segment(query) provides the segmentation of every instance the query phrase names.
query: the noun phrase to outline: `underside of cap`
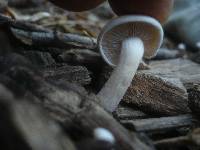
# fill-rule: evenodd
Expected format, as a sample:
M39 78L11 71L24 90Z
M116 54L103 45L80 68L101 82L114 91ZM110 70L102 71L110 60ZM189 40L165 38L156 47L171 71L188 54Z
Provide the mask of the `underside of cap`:
M98 41L98 45L102 56L107 63L112 66L116 66L118 64L119 56L120 58L121 48L122 42L126 39L132 37L140 38L143 42L144 46L144 57L146 58L150 58L156 55L157 51L160 47L162 43L164 33L161 25L158 21L153 18L146 16L130 15L128 16L123 16L113 20L106 25L99 36Z

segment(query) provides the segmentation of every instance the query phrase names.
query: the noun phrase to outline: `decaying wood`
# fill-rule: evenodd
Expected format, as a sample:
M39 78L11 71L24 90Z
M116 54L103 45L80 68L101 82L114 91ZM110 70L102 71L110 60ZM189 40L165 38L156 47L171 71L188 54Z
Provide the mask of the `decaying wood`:
M91 79L89 71L88 72L87 68L80 66L76 66L62 65L60 66L50 67L42 70L43 76L48 80L59 81L64 83L68 82L75 83L83 85L87 85L91 83Z
M188 102L187 93L186 89L188 89L195 83L200 83L200 66L188 60L182 59L174 59L176 60L159 61L155 61L149 64L151 69L147 70L142 70L137 73L132 83L132 85L129 89L124 99L126 102L131 103L141 108L145 111L151 111L163 114L171 115L185 113L189 112L188 106Z
M135 76L133 80L132 84L129 88L123 100L136 106L140 108L144 111L146 112L150 112L158 114L173 115L185 113L189 112L189 110L187 106L188 103L187 98L187 92L185 88L179 79L175 78L167 78L159 76L152 74L155 72L153 72L149 74L145 72L138 72Z
M189 106L192 112L198 116L199 118L200 112L200 84L194 84L194 86L192 88L188 89L189 95Z
M1 114L4 114L4 116L0 114L1 126L8 126L5 129L1 127L1 139L3 144L7 143L7 145L0 144L1 148L10 150L13 149L22 149L43 150L43 149L56 150L54 149L61 150L65 149L72 150L76 150L74 144L64 133L58 125L58 124L51 120L45 112L34 105L25 100L19 99L14 99L13 95L4 87L0 84L0 107L4 108ZM9 144L6 142L12 142L6 140L12 140L10 139L16 140L11 143L13 144ZM4 138L7 136L14 136L10 138ZM7 122L3 121L7 119ZM10 135L5 135L8 134Z
M12 49L12 47L6 32L2 29L0 29L0 40L2 43L1 42L0 56L5 54L6 53L11 51Z
M158 148L163 148L161 147L170 148L168 147L172 148L173 147L178 148L180 147L192 145L192 143L187 136L180 136L182 137L178 137L167 139L161 140L154 142L155 146Z
M137 131L150 132L157 132L162 130L179 128L182 127L191 126L195 120L192 116L193 115L179 115L181 116L170 117L152 118L148 119L130 120L123 120L120 122L129 128L130 128Z
M123 106L119 106L115 112L114 111L114 115L117 119L122 120L128 120L126 119L130 120L135 119L140 119L147 118L148 116L148 115L141 111L137 110L134 109L129 107Z
M51 31L47 32L31 31L27 31L24 29L19 29L16 27L11 27L11 30L15 37L25 44L35 46L46 46L59 47L63 48L65 47L69 47L69 45L80 47L91 48L91 49L96 47L95 40L92 38L82 36L78 35L70 34L71 33L66 34L59 32L55 32Z
M78 35L74 34L66 33L62 33L58 31L53 31L46 29L42 29L44 28L40 27L26 23L20 22L21 21L12 20L12 19L0 14L0 23L3 24L3 23L9 25L12 32L15 37L25 44L33 46L48 46L63 48L71 46L69 45L76 46L86 48L95 49L96 47L96 40L93 38Z
M166 61L155 61L150 64L150 65L152 72L156 72L154 74L160 75L161 76L171 78L169 77L174 77L179 78L186 88L186 89L190 89L188 88L193 87L194 84L199 84L200 82L200 65L191 61L187 59L172 59L174 60Z
M96 66L102 64L102 58L99 53L93 51L88 49L72 49L68 50L59 55L59 60L62 62L77 64L88 65L92 65Z
M193 130L193 131L189 136L195 145L196 144L198 146L200 146L200 128L197 128Z
M38 67L46 67L51 66L56 64L55 60L52 58L51 54L47 52L33 51L24 51L23 54L31 63Z
M115 120L95 102L95 97L89 97L83 93L76 92L77 89L74 89L63 85L63 88L58 87L48 83L41 77L33 71L23 66L14 66L8 67L7 65L7 70L3 70L3 74L10 78L10 82L13 81L19 86L18 90L21 89L25 89L24 94L27 100L33 101L37 104L42 105L49 113L54 119L60 122L67 128L71 125L84 133L88 133L86 134L90 136L94 129L98 127L103 127L108 129L112 132L115 137L119 147L124 150L139 149L151 149L147 145L143 144L137 137L135 134L132 135ZM12 88L14 95L17 95L16 90ZM8 82L5 86L10 87ZM2 84L6 84L2 81L0 81Z
M186 136L182 136L178 137L170 138L162 140L156 141L154 143L157 148L163 148L161 147L172 148L172 147L179 148L185 146L190 146L197 147L194 149L198 149L198 148L200 145L199 139L200 137L200 129L198 128L196 129L187 135Z

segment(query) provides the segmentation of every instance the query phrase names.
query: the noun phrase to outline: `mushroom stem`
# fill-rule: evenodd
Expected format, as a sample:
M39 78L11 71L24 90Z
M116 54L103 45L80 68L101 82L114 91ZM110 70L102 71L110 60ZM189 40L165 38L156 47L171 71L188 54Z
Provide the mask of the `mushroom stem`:
M100 100L100 103L107 111L112 112L115 110L130 85L139 65L144 53L144 46L143 41L139 38L133 37L127 39L123 41L122 46L119 62L119 63L102 89L97 95Z

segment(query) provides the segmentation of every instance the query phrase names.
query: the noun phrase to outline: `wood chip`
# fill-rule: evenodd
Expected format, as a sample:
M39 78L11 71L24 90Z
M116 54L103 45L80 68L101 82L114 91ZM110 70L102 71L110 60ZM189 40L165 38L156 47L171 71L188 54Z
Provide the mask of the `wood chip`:
M136 131L143 132L154 132L158 131L165 130L173 129L182 127L191 126L193 122L195 119L190 115L179 115L181 116L170 117L152 118L147 119L133 120L127 120L121 121L122 124L126 126L129 126L127 127Z

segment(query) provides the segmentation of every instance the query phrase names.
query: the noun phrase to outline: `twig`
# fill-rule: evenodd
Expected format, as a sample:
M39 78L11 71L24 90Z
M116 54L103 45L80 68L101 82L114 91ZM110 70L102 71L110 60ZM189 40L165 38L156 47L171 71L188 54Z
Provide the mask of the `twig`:
M142 132L152 132L169 129L173 129L183 127L190 126L192 125L194 120L196 120L190 115L179 115L181 116L170 117L152 118L147 119L133 120L127 120L121 121L122 123L123 124L134 130Z
M14 20L6 16L0 14L0 24L8 24L14 36L18 39L25 44L29 45L42 46L52 46L62 48L72 46L82 47L84 48L95 49L96 47L96 39L89 37L73 34L68 33L64 33L57 31L48 30L36 25L32 25L28 23L25 23L20 21Z
M180 136L182 137L178 137L167 139L165 139L154 142L154 143L157 148L161 147L159 148L166 147L177 147L185 145L188 145L192 143L187 136Z

